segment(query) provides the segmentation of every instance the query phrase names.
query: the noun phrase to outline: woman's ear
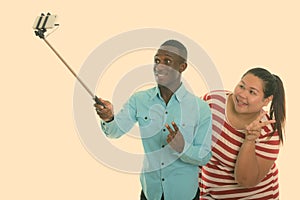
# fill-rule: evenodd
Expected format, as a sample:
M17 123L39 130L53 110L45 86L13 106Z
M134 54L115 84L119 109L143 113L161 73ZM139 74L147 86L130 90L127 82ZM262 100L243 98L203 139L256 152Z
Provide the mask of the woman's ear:
M273 95L270 96L264 99L264 106L267 106L273 99Z

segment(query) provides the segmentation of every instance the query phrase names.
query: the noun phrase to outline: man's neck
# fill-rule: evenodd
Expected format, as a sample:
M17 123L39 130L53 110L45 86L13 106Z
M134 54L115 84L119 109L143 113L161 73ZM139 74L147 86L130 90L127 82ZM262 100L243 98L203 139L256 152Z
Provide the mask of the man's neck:
M171 88L173 89L160 85L158 85L160 92L161 96L164 100L167 105L172 96L175 92L180 86L181 84L176 85L178 86Z

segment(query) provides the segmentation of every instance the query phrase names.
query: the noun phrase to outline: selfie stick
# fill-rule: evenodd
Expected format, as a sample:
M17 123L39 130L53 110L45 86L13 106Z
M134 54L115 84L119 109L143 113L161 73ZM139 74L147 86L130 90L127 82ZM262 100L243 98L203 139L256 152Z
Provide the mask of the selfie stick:
M52 15L49 13L46 15L42 13L41 16L37 17L34 23L33 28L36 36L40 37L41 39L45 41L45 42L50 48L58 57L64 64L67 68L74 76L90 95L96 103L105 107L105 105L101 102L97 96L93 94L93 93L84 83L81 79L68 64L63 58L54 48L46 39L46 38L45 34L48 29L53 29L59 26L60 25L55 23L57 16L58 15Z

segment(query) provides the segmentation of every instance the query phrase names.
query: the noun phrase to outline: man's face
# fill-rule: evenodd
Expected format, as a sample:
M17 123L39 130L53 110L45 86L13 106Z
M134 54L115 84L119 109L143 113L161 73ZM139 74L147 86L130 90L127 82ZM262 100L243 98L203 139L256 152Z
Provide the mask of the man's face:
M156 81L158 84L166 87L171 89L174 84L176 84L180 83L181 79L181 72L185 70L186 65L182 58L181 58L173 52L168 51L164 49L159 49L154 57L154 73Z

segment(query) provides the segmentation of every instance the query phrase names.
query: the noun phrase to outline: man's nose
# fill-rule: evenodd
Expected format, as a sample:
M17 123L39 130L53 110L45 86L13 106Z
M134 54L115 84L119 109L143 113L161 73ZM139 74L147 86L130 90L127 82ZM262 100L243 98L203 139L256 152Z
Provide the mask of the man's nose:
M167 68L167 66L163 64L159 63L160 64L155 64L154 69L157 71L159 71Z

